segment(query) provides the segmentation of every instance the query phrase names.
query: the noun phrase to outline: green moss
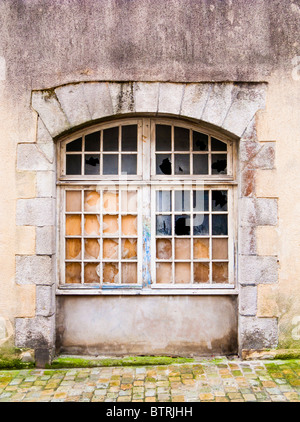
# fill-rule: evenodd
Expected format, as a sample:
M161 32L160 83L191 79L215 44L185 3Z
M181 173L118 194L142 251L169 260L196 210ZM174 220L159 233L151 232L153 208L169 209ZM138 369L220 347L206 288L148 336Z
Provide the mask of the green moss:
M47 368L51 369L64 368L74 368L97 367L127 366L168 365L178 363L183 363L192 362L195 360L188 358L184 358L178 357L176 358L164 356L141 356L118 358L111 358L95 359L71 357L62 357L64 356L54 359L51 365L47 365Z
M14 347L9 347L7 348L2 348L0 354L0 369L29 369L35 367L35 366L34 362L23 362L21 358L21 353L29 349L21 349Z

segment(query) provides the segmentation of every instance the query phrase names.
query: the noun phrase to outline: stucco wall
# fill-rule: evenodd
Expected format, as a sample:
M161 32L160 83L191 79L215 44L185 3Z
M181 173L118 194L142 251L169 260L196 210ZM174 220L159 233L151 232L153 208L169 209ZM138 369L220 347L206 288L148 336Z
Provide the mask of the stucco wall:
M244 288L242 316L250 319L255 315L267 323L278 320L278 347L299 347L298 318L300 314L300 285L298 281L300 270L298 175L297 156L300 138L300 37L298 26L300 15L300 1L218 1L172 0L164 2L153 0L109 1L65 1L10 0L0 3L1 26L0 49L0 161L0 246L1 290L0 301L1 333L0 346L14 343L15 319L27 319L53 312L53 303L49 303L43 285L38 286L29 279L24 283L15 283L16 260L23 256L43 257L37 260L37 265L47 261L46 255L53 254L53 245L47 234L47 228L39 229L30 224L16 226L16 205L18 199L30 199L43 192L48 164L54 160L54 151L48 146L46 130L40 148L46 163L38 172L16 170L18 145L35 143L37 138L37 113L31 107L32 90L39 90L82 81L238 82L267 82L266 108L256 116L257 140L265 146L268 142L276 152L274 167L256 170L252 189L248 193L249 205L255 192L256 199L278 200L277 220L254 230L251 254L278 260L278 277L275 282L268 280L259 286L255 282ZM36 303L37 290L40 297L44 297L45 305ZM46 192L50 204L56 193ZM257 327L260 334L263 327Z

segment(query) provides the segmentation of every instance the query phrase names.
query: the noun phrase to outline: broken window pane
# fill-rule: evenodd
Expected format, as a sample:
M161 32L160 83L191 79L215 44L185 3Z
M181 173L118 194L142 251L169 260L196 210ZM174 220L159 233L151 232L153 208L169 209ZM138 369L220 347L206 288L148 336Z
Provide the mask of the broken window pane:
M177 151L189 151L190 149L190 142L189 137L190 133L189 129L184 128L180 127L174 127L174 150Z
M207 214L198 214L193 216L193 231L194 235L208 235L209 233L209 219Z
M81 155L76 154L74 155L67 154L66 157L66 174L69 175L80 175L81 173Z
M81 191L66 191L66 211L69 212L80 212L81 210Z
M193 154L193 174L198 175L204 174L208 174L208 154Z
M112 212L110 213L117 212L118 212L119 208L119 194L118 192L110 191L104 191L103 194L103 209L107 212Z
M200 190L196 190L198 191L193 191L193 210L202 212L204 211L208 211L209 207L208 198L208 191Z
M119 226L118 217L117 215L104 215L103 218L103 233L107 235L114 235L118 234L119 230Z
M100 282L99 271L99 264L95 263L88 263L84 264L84 283L98 283Z
M183 260L184 259L190 259L191 257L191 252L190 248L191 244L191 240L189 239L182 239L176 238L175 241L175 259Z
M92 152L100 151L100 132L98 131L93 133L92 133L85 136L85 151L94 151Z
M81 239L66 239L66 259L78 260L81 259Z
M218 140L212 137L211 140L211 150L214 151L227 151L227 144L224 142Z
M228 259L228 239L226 238L213 238L212 241L212 259Z
M204 239L196 238L198 239L194 239L193 247L194 259L209 259L209 239Z
M172 255L172 243L170 239L156 239L156 255L157 259L171 259Z
M100 196L99 192L95 191L85 191L84 194L84 210L88 212L96 212L100 210Z
M87 235L99 235L100 233L100 228L99 217L96 215L85 215L84 228L86 236Z
M227 174L227 155L225 154L212 154L212 174Z
M121 278L122 284L133 284L137 283L137 263L122 263L122 280Z
M99 257L100 251L100 247L99 240L97 239L85 239L84 243L85 253L84 258L87 259L98 259Z
M114 128L104 129L103 132L103 151L118 151L118 144L119 128L117 127L112 127Z
M121 192L122 198L122 212L136 212L137 210L137 191L129 191L125 190Z
M65 282L68 283L81 283L81 264L79 263L66 263L65 270Z
M103 175L117 175L118 173L118 155L116 154L106 154L104 155L103 156Z
M226 235L228 234L227 221L227 215L225 214L214 214L216 215L212 215L212 234L215 235Z
M161 212L166 212L171 211L171 191L164 190L162 191L156 191L156 211Z
M190 216L188 215L175 215L175 235L190 235Z
M127 126L122 126L122 151L137 151L137 125L125 125Z
M127 174L132 175L137 174L137 155L135 154L122 154L121 159L121 173L123 174Z
M177 175L190 174L190 155L188 154L175 154L175 174Z
M85 154L85 164L84 173L87 175L99 175L100 173L100 155L98 154Z
M171 154L157 154L156 157L156 174L159 175L163 175L161 174L167 175L171 175L172 171L171 158Z
M156 151L171 151L171 126L165 125L156 125Z
M176 190L175 193L175 211L182 212L186 212L190 211L190 191L187 190L183 191L185 190L180 191Z
M171 215L157 215L156 218L156 234L159 235L171 235Z
M137 217L133 215L124 215L126 216L122 216L122 235L130 235L128 236L137 235Z
M175 263L175 283L184 283L186 284L191 282L191 264L189 263Z
M208 135L203 134L199 132L193 131L193 150L196 151L207 151L208 149Z
M104 263L103 268L103 283L118 283L119 281L119 268L117 263Z
M103 239L103 259L118 259L118 239Z
M122 259L136 259L137 257L137 239L122 239Z
M81 234L81 215L67 215L66 218L66 228L65 228L67 237L68 236L80 236Z
M169 284L167 283L172 283L172 264L170 263L156 263L156 283L164 283Z
M66 144L66 151L69 152L78 152L82 150L82 138L79 138L75 140Z
M212 191L212 211L227 211L227 191L215 190L216 191Z
M209 263L204 263L196 262L198 263L194 263L194 283L208 283L209 281Z
M228 281L228 263L226 262L222 263L218 262L213 262L212 265L212 281L216 283L227 283Z

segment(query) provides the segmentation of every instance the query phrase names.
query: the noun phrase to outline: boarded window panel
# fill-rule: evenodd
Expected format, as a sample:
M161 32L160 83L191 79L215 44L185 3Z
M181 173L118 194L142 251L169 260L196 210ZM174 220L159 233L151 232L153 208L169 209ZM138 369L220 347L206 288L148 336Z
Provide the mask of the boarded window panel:
M133 236L137 235L137 217L133 215L125 215L127 216L122 216L122 235L129 236Z
M204 239L196 238L198 239L194 239L193 249L194 251L194 259L209 259L209 239L205 238Z
M227 262L221 263L217 262L213 262L212 265L212 281L215 283L227 283L228 281L228 264Z
M118 212L119 208L119 194L118 192L110 191L106 191L104 192L103 193L103 208L105 212L114 213L114 212Z
M84 258L87 259L98 259L99 257L100 251L100 247L99 240L97 239L85 239L84 244L85 251Z
M66 239L66 259L72 259L77 260L81 259L81 239Z
M197 262L199 263L194 263L194 283L208 283L209 281L209 263L203 263Z
M156 125L156 151L171 151L171 126L167 125Z
M103 239L103 259L118 259L118 239Z
M170 263L157 263L156 266L156 283L164 283L169 284L167 283L172 283L172 264Z
M137 239L122 239L122 258L125 259L136 259L137 257Z
M99 212L100 210L100 196L99 192L93 191L85 191L84 194L84 210L88 212Z
M122 206L121 208L123 212L136 212L137 210L137 191L122 191L121 196L122 194Z
M84 264L84 283L98 283L100 282L99 271L99 264L95 263L88 263Z
M226 238L216 238L212 239L212 259L228 259L228 239Z
M80 236L81 234L81 215L67 215L66 218L66 235L69 236Z
M81 175L81 162L82 158L81 155L75 154L72 155L68 154L66 156L66 174L69 175Z
M66 191L66 211L69 212L80 212L81 210L81 191Z
M182 239L176 238L175 241L175 259L183 260L184 259L190 259L191 257L191 246L190 248L191 243L190 239Z
M122 284L136 284L137 282L137 263L122 263Z
M119 227L118 216L114 215L104 215L103 218L103 234L110 235L114 235L118 234L119 230Z
M84 225L85 235L99 235L100 233L100 228L99 217L96 215L85 215L85 220Z
M118 264L116 263L104 263L103 268L103 283L118 283L119 281L119 271Z
M81 264L79 263L67 263L65 267L65 282L68 283L81 283Z
M156 239L156 257L159 259L171 259L172 255L172 241L169 239Z
M189 263L175 263L175 283L182 283L186 284L191 282L191 264Z

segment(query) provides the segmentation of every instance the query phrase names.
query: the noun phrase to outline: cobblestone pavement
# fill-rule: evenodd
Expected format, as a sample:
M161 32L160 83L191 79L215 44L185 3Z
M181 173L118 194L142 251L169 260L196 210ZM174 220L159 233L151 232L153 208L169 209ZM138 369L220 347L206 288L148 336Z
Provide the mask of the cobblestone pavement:
M242 361L237 359L229 360L225 358L218 359L204 359L191 363L155 366L132 367L107 367L81 368L53 370L42 369L20 370L0 370L0 402L7 402L106 402L243 402L287 402L300 401L300 360Z

